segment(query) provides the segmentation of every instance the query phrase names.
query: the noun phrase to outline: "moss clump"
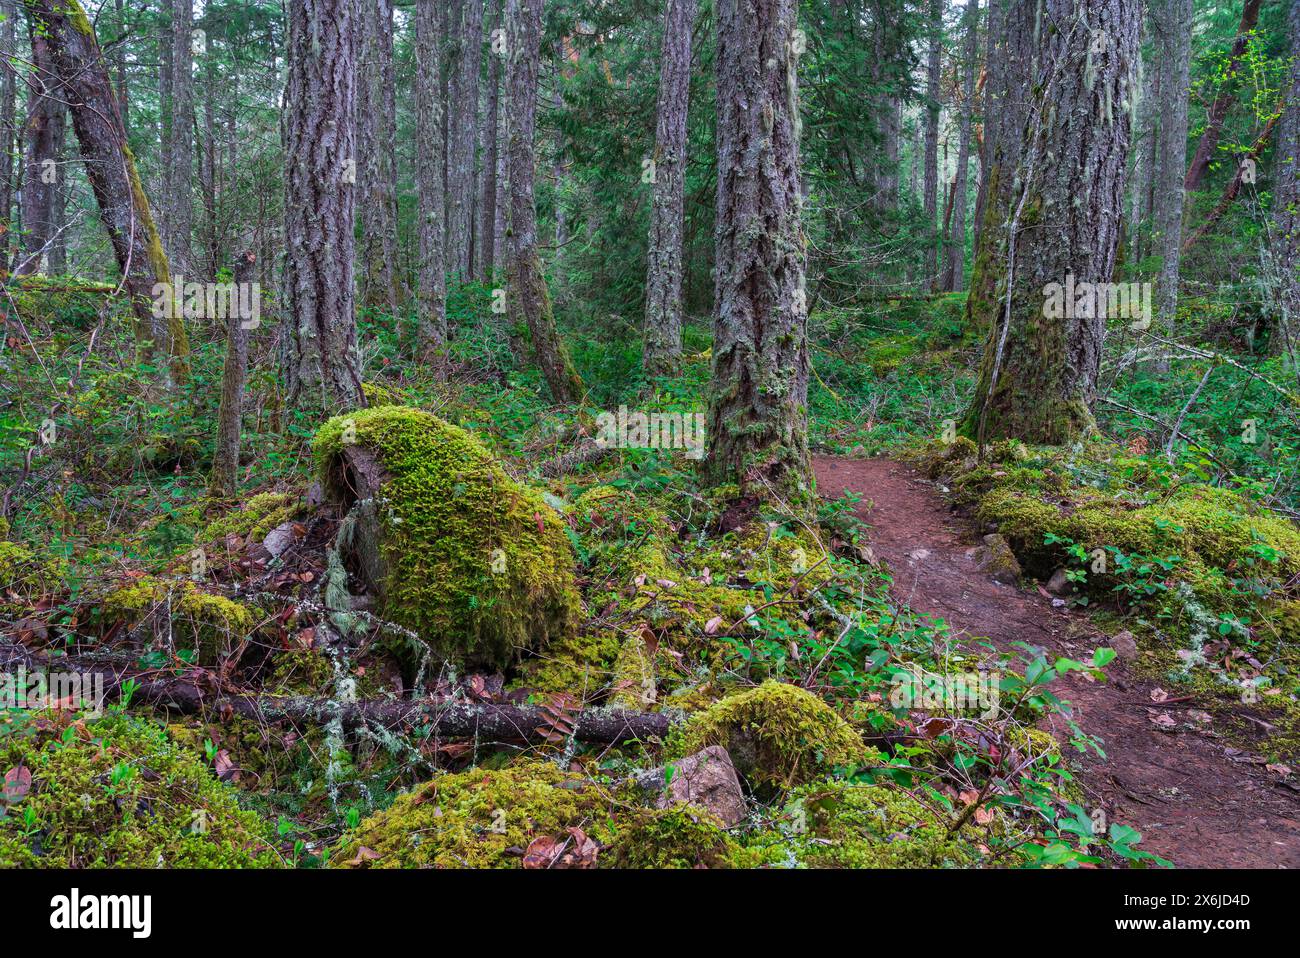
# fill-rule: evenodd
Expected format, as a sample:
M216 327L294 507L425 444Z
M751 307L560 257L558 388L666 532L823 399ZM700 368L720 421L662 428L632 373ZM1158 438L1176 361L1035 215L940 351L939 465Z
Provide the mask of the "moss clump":
M215 779L191 753L169 741L162 728L116 715L78 727L68 736L22 728L0 740L0 761L5 769L23 767L31 773L30 791L0 819L0 866L78 868L135 867L241 868L280 866L266 826L253 813L240 810L232 790Z
M435 779L420 789L399 797L390 808L369 817L343 839L330 858L335 868L354 864L382 868L507 868L520 866L520 855L507 853L507 849L524 849L539 836L562 837L568 827L590 828L594 821L604 821L608 797L580 777L561 770L551 763L521 762L499 770L474 769ZM359 854L363 847L379 857Z
M749 836L733 862L742 866L789 865L817 868L925 868L971 866L979 862L978 850L972 845L976 826L964 826L961 835L949 835L949 823L906 793L886 786L820 781L792 792L776 827Z
M863 765L873 757L856 732L825 702L808 692L783 682L769 681L757 687L722 700L692 716L670 745L671 757L682 757L714 744L728 749L738 770L754 788L789 787L814 779L837 766Z
M260 610L227 597L202 591L191 581L169 582L145 575L108 594L100 605L100 620L105 626L120 622L132 629L157 612L170 616L174 644L179 648L197 649L199 663L213 665L244 638L255 630L261 618Z
M624 824L620 824L608 848L602 851L599 860L602 867L637 869L679 869L727 867L740 851L739 846L731 839L718 821L701 810L683 804L662 810L639 810Z
M371 382L362 382L362 392L368 407L377 407L393 405L402 405L401 399L395 391L385 386Z
M29 599L62 589L67 569L66 564L59 560L39 556L32 550L24 546L0 539L0 602L8 592Z
M296 495L285 492L265 492L253 496L239 509L224 515L209 523L199 537L199 541L206 542L220 541L231 535L236 535L247 541L261 541L269 532L286 522L302 517L306 510L300 498Z
M384 406L330 419L316 435L314 450L326 491L336 500L351 504L357 487L343 450L354 443L371 454L384 473L383 486L374 503L378 532L380 612L385 617L417 633L437 655L465 666L499 669L509 666L520 654L575 635L579 603L574 582L575 559L563 523L537 492L512 480L476 437L423 411L397 406Z

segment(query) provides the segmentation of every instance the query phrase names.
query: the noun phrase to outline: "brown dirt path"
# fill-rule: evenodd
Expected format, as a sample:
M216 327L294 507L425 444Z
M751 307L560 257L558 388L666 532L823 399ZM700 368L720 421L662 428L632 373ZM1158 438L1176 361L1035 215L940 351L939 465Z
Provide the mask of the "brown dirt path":
M1091 807L1102 806L1110 818L1139 828L1144 838L1141 847L1185 867L1300 867L1300 795L1275 779L1256 758L1231 748L1208 727L1189 719L1187 704L1161 709L1179 722L1173 730L1163 731L1151 722L1151 683L1136 678L1118 660L1107 667L1108 683L1090 683L1074 673L1061 681L1060 696L1072 702L1075 718L1086 732L1102 740L1107 759L1083 758L1080 777ZM863 498L858 514L870 525L869 538L874 554L892 569L894 597L917 611L945 618L958 642L985 636L1001 649L1018 639L1062 656L1083 657L1106 640L1085 615L1054 607L1041 595L993 582L966 553L978 541L965 522L951 513L934 486L909 467L887 459L854 460L816 456L814 466L820 495L834 499L851 490Z

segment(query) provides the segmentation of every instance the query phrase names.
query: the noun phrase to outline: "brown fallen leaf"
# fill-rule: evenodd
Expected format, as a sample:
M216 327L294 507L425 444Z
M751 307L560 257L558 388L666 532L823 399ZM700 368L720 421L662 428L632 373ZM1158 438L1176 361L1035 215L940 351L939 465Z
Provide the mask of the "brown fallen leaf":
M32 780L30 770L20 765L6 772L3 783L3 787L0 791L0 800L11 804L20 801L30 790Z
M724 619L719 616L715 616L706 622L704 629L707 634L711 635L715 634L724 623Z
M1150 693L1150 698L1152 701L1157 703L1164 702L1169 698L1169 694L1164 690L1156 686Z
M366 846L361 846L354 858L347 861L347 865L359 866L364 865L367 861L375 860L381 857L378 853Z

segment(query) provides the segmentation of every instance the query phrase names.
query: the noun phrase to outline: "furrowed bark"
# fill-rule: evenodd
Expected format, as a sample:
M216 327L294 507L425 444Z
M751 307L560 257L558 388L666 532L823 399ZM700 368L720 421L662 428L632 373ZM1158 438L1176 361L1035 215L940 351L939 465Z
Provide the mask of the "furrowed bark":
M952 213L947 262L944 272L943 289L954 293L964 287L967 197L971 139L976 97L976 76L978 55L979 9L978 0L969 0L963 15L965 35L963 74L964 103L960 121L958 154L950 206Z
M27 121L24 127L23 171L21 213L23 232L15 259L15 275L39 273L53 234L53 203L59 177L64 174L58 165L58 148L65 107L61 99L60 84L49 40L42 35L36 18L28 18L32 63L27 108Z
M1293 4L1288 15L1289 48L1292 60L1284 91L1286 99L1281 120L1277 147L1274 154L1275 178L1273 205L1274 239L1277 245L1277 317L1271 349L1275 352L1290 351L1293 357L1300 335L1300 4Z
M194 38L192 0L172 0L171 96L171 121L165 155L166 206L171 259L179 280L186 277L193 265L191 238L193 223L192 193L193 177L193 52Z
M417 353L422 361L431 364L440 376L445 376L445 354L448 336L445 305L446 299L444 249L444 180L442 140L443 112L439 77L442 69L441 40L434 0L417 0L415 14L416 102L417 128L416 157L419 259L417 270L418 304Z
M453 24L456 34L455 71L451 80L449 103L454 106L448 113L447 202L447 265L452 276L461 281L471 279L473 206L477 133L477 116L483 21L483 0L457 0L459 17Z
M484 123L481 131L482 157L481 188L478 200L477 252L475 266L479 280L484 283L492 282L499 251L496 242L497 194L498 184L500 97L502 57L490 48L493 32L489 32L489 59ZM501 2L496 0L495 29L502 29Z
M938 145L940 110L940 74L942 43L944 0L929 0L929 28L931 33L927 59L927 77L924 134L924 168L923 201L927 230L924 265L923 291L933 291L938 288L939 233L936 229L936 218L938 211Z
M396 118L395 77L393 42L393 6L391 0L360 0L358 17L361 57L358 80L359 106L357 118L358 170L360 232L361 304L395 315L402 292L395 268L397 253L396 166L394 153Z

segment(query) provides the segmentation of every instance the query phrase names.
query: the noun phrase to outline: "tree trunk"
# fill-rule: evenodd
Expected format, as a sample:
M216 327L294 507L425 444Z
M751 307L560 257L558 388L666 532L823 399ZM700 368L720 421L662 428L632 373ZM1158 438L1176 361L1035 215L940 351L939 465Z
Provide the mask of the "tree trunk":
M1065 444L1090 431L1108 308L1096 308L1096 300L1062 303L1060 293L1072 300L1076 284L1106 284L1112 281L1119 238L1129 136L1129 104L1141 0L1044 0L1041 23L1036 24L1034 4L1012 11L1003 34L1015 41L1022 30L1037 39L1034 71L1025 77L1032 92L1018 168L1002 166L1000 175L1014 181L1010 218L999 250L989 255L985 271L1000 311L990 333L974 400L963 424L963 431L981 442L1007 436L1044 444Z
M149 357L159 351L168 358L173 381L183 380L187 374L188 343L181 316L167 321L153 317L152 303L154 284L171 282L168 265L123 129L116 96L92 26L77 0L24 0L29 15L39 22L42 34L50 44L62 94L70 110L85 169L131 302L142 356Z
M480 281L486 284L492 282L498 251L495 241L499 133L499 113L502 57L489 46L489 59L485 116L481 133L482 153L481 188L478 200L479 218L477 232L476 270ZM503 29L499 0L494 3L496 29Z
M651 222L649 230L643 367L649 376L672 374L680 362L682 335L682 274L687 121L691 66L691 41L698 0L668 0L665 11L658 95Z
M952 217L944 289L954 293L964 287L967 195L971 137L976 94L975 88L978 54L979 0L968 0L963 16L965 31L964 46L963 85L964 103L960 121L958 153L951 201Z
M1289 351L1295 363L1295 350L1300 347L1300 209L1300 4L1293 4L1288 15L1289 51L1292 60L1283 91L1286 98L1279 126L1278 142L1274 154L1274 178L1273 213L1278 281L1276 334L1269 346L1273 352Z
M57 128L61 126L65 107L50 40L43 35L38 21L29 18L29 37L31 46L32 72L27 104L27 121L24 128L24 168L21 201L21 220L24 232L15 260L14 272L20 276L40 272L53 230L52 217L54 196L62 171L58 168Z
M226 348L214 459L209 482L209 495L216 498L233 498L237 492L243 398L248 359L248 335L250 327L238 308L228 310ZM250 250L237 256L233 272L235 291L231 301L246 301L241 291L254 281L255 254Z
M471 278L472 225L477 131L477 111L483 23L483 0L458 0L459 17L454 24L456 31L456 54L449 101L455 107L448 113L448 224L448 265L452 276L461 281Z
M54 133L54 156L58 171L57 181L51 192L49 221L50 227L47 260L47 270L50 275L64 275L67 271L68 238L66 232L66 207L68 195L66 137L67 127L67 109L61 102L60 109L53 121Z
M290 325L289 402L308 412L331 414L364 405L357 340L353 264L357 157L355 150L357 11L351 0L293 0L288 7L288 69L283 117L285 152L285 239L284 300Z
M445 208L442 141L443 113L440 80L442 62L436 6L437 0L417 0L415 14L416 175L417 179L419 264L417 269L418 307L417 353L422 361L430 363L440 377L445 375L445 355L448 336L445 306L444 217Z
M1199 189L1216 152L1223 125L1232 102L1233 96L1230 86L1248 46L1250 36L1257 24L1262 0L1244 0L1236 37L1230 55L1230 59L1221 81L1222 87L1212 102L1205 127L1190 165L1187 170L1184 185L1186 192Z
M1152 0L1152 14L1157 53L1162 63L1164 87L1161 92L1161 120L1157 151L1157 178L1154 214L1154 248L1161 261L1156 291L1157 325L1166 339L1174 335L1180 273L1180 259L1185 191L1183 186L1186 160L1190 46L1193 0ZM1168 360L1162 357L1154 365L1157 372L1168 370Z
M364 306L395 315L402 296L395 268L397 254L396 167L395 156L396 122L395 77L393 42L393 6L391 0L360 0L357 15L362 55L357 87L363 91L357 122L357 132L360 196L360 227L361 301Z
M0 0L0 13L5 17L0 23L0 48L6 60L0 70L0 267L9 262L8 249L12 229L11 218L14 195L15 152L19 137L15 102L16 92L14 63L9 59L9 55L17 52L17 0Z
M807 435L808 350L805 280L806 240L801 227L797 54L794 38L798 6L795 0L718 0L717 103L718 184L717 188L714 341L709 417L709 471L716 482L738 482L744 494L767 500L776 495L794 504L807 502L812 485Z
M165 178L169 198L167 203L169 252L178 279L188 276L193 266L191 239L193 216L192 212L193 162L193 78L194 34L192 0L172 0L171 94L171 113L170 134L165 153Z
M508 87L511 219L509 235L511 251L510 294L516 316L521 313L529 331L538 362L554 401L569 404L581 397L584 389L556 327L551 301L543 273L538 245L534 188L535 155L534 143L543 0L507 0L509 74Z
M938 211L938 139L940 112L940 76L943 30L944 0L929 0L929 24L930 34L927 67L926 107L925 111L923 200L927 231L924 266L924 292L938 288L938 232L936 228L936 219Z
M1157 95L1158 63L1147 63L1141 54L1142 37L1150 32L1144 20L1139 44L1138 79L1139 98L1136 113L1136 128L1133 132L1133 150L1134 157L1130 187L1132 212L1129 231L1130 261L1137 262L1143 258L1145 238L1143 228L1150 216L1150 193L1147 185L1153 169L1157 121Z

